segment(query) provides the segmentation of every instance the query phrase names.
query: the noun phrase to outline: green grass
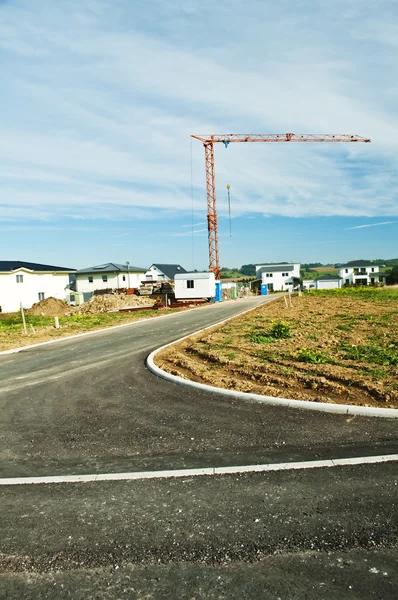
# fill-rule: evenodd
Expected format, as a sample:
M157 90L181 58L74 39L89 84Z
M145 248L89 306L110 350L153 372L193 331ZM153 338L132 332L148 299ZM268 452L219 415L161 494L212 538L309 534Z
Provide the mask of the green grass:
M341 345L339 349L347 358L360 362L374 363L385 366L398 366L398 344L390 343L386 346L380 346L375 344Z
M369 300L377 302L392 301L398 301L398 288L393 288L386 286L381 288L377 288L370 286L359 286L357 287L350 287L337 289L323 290L313 290L309 293L313 296L316 295L320 296L335 297L349 297Z

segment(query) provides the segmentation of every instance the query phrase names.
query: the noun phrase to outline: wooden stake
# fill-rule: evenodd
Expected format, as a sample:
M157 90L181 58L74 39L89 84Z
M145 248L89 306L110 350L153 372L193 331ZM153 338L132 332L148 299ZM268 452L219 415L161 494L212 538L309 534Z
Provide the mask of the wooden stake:
M22 317L24 332L24 334L27 334L26 320L25 319L24 311L22 302L20 302L20 308Z

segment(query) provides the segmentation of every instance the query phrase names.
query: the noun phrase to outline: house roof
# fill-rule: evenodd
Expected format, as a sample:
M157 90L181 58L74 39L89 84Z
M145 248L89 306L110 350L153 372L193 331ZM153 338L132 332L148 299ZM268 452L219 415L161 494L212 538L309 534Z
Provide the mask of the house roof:
M286 265L281 265L275 266L277 265L269 266L264 266L259 269L259 273L269 272L288 272L293 271L294 268L292 264L288 264Z
M33 271L46 272L73 272L77 269L56 266L50 265L46 265L38 263L34 263L23 261L0 261L0 272L11 272L23 268Z
M355 267L375 266L377 266L378 265L373 265L371 260L367 260L359 259L361 260L356 260L350 261L338 268Z
M325 274L315 279L315 281L335 281L342 280L342 277L341 277L337 275L329 274Z
M177 264L165 264L153 263L155 264L151 265L155 267L163 273L170 279L174 279L175 275L178 273L185 273L187 272L181 265Z
M78 270L76 274L99 273L110 273L121 272L140 273L144 273L147 269L125 264L111 263L103 264L86 268Z

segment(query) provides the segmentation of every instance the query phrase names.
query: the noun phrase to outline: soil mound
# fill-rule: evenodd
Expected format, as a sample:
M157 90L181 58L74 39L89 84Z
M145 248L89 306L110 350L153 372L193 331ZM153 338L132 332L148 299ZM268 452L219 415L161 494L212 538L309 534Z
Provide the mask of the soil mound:
M30 315L41 316L63 316L71 309L63 300L57 299L53 297L49 297L34 304L32 306L26 313Z
M154 303L153 299L132 295L119 295L107 294L103 295L93 296L90 300L78 306L74 307L72 311L69 309L69 314L95 314L116 311L121 308L148 306L152 306Z

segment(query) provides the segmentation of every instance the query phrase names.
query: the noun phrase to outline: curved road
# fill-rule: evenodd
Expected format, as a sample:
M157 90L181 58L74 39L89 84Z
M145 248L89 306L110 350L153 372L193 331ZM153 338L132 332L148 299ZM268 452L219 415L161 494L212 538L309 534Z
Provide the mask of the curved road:
M1 486L0 597L37 598L140 598L259 598L259 589L276 598L393 597L397 581L397 462L311 470L164 480L45 485ZM254 404L176 386L150 374L143 361L152 349L264 302L262 297L201 308L73 340L67 340L0 357L0 477L102 473L298 461L398 453L396 420L338 415ZM34 570L35 579L25 574Z

